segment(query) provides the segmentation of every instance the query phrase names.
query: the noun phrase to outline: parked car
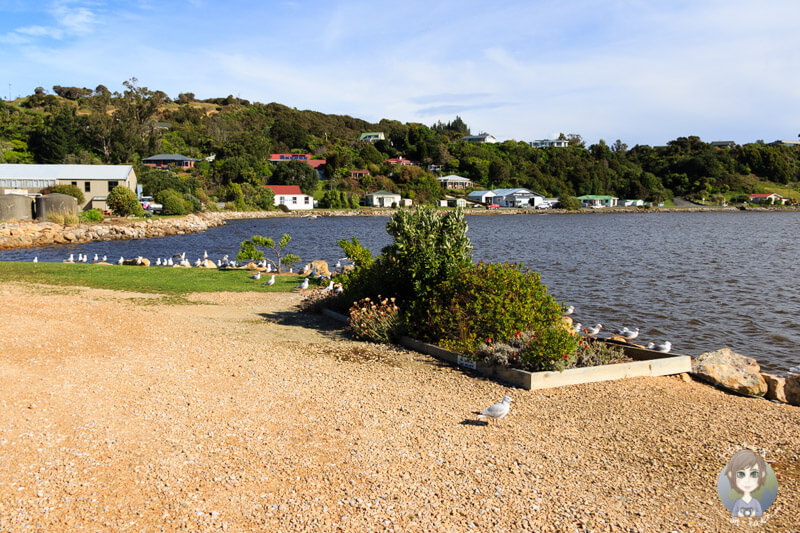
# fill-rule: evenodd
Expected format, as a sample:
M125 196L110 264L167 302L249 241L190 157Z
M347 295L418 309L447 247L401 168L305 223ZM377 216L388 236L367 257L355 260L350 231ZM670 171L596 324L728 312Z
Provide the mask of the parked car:
M489 209L497 209L500 207L499 204L496 204L492 203L494 204L489 204L486 206L488 210Z
M542 202L537 205L536 204L536 209L547 209L552 208L552 204L548 201L542 201Z
M161 213L164 207L160 204L155 202L154 198L151 196L142 196L140 199L140 203L145 211L149 211L152 213Z

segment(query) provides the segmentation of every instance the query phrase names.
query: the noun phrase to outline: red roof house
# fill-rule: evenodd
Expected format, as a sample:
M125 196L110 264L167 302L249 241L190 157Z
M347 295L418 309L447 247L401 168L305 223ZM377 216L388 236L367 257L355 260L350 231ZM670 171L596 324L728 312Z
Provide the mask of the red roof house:
M312 197L303 193L298 185L263 185L263 187L271 189L275 193L274 206L284 205L291 210L309 210L313 208L314 201Z

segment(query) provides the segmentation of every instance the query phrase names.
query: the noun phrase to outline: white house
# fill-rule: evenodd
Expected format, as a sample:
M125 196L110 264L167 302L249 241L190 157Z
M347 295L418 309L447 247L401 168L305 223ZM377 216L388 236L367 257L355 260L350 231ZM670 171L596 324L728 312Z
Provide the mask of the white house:
M494 202L502 207L535 207L544 201L544 196L524 188L514 188L510 189L496 189L492 191L495 195Z
M643 200L639 199L626 199L620 201L620 205L624 207L640 207L644 206L645 202Z
M583 195L576 198L581 201L582 207L596 208L607 207L617 207L619 198L608 195Z
M467 196L467 199L479 203L484 204L488 204L492 203L495 196L494 191L482 190L471 191Z
M749 194L748 196L750 203L762 203L774 205L784 205L789 199L785 198L777 193L759 193L755 194Z
M401 206L401 195L382 190L373 193L365 194L365 205L369 207L384 207Z
M75 185L84 193L85 201L78 209L98 208L105 209L105 198L112 189L119 185L125 186L136 192L137 180L132 165L28 164L0 164L0 193L34 194L40 192L43 188L59 185Z
M314 201L312 196L303 193L298 185L264 185L264 187L271 189L274 193L274 206L284 205L290 210L311 210L314 206Z
M478 135L474 135L464 136L461 139L462 141L474 143L496 143L497 139L493 136L486 133L482 133Z
M534 148L546 148L550 147L563 148L568 147L569 141L565 139L541 139L529 142L530 146Z
M452 189L465 189L473 187L473 183L470 179L455 175L450 175L436 178L439 182L443 188Z

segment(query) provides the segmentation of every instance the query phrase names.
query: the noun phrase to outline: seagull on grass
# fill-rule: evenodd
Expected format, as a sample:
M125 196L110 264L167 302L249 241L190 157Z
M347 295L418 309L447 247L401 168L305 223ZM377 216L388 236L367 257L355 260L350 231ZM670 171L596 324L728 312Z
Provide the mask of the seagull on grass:
M479 421L485 418L493 419L498 421L507 415L509 411L512 398L508 396L504 396L500 403L495 404L478 413L477 417Z
M249 277L252 279L256 281L256 282L260 280L261 276L261 272L257 272L257 273Z
M308 289L309 283L309 282L308 278L304 278L303 282L295 287L295 289L299 289L302 291Z
M275 282L275 276L273 273L270 278L270 279L263 283L263 285L269 286L273 286Z
M38 256L36 256L35 258L34 256L33 263L38 263Z

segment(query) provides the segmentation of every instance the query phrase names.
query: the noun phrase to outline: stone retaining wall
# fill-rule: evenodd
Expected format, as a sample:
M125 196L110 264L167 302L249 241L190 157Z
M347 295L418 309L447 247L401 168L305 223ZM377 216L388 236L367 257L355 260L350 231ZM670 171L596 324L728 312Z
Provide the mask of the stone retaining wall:
M0 249L25 248L44 245L74 243L108 240L134 239L202 232L210 228L225 224L225 217L219 213L199 213L184 217L134 221L123 219L113 219L96 223L85 223L73 226L62 225L49 222L10 222L0 223Z

